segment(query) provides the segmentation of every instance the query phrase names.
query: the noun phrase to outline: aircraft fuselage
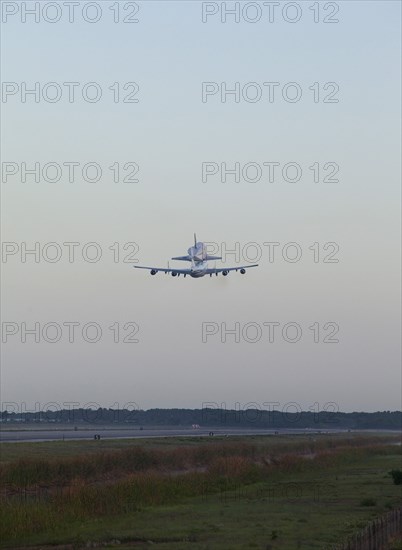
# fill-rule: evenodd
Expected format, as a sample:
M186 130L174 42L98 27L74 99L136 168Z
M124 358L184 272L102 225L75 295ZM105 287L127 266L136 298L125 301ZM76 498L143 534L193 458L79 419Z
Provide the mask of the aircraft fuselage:
M194 262L191 268L191 271L190 276L194 278L196 278L203 277L206 273L207 268L208 270L208 262L206 261L200 261L198 262Z

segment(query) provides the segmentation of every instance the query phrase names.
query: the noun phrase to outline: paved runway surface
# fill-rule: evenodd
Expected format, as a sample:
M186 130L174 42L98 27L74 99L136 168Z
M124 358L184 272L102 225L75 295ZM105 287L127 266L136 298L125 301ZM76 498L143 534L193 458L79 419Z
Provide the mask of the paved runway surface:
M188 429L184 428L151 429L127 428L100 428L93 427L89 428L83 428L76 430L70 428L66 429L52 429L36 430L32 429L20 430L0 430L0 442L7 442L49 441L56 440L93 440L97 434L102 439L143 438L156 437L179 437L210 436L210 432L217 436L228 435L272 435L276 433L287 434L301 434L305 433L314 434L318 433L318 430L306 430L302 429L296 430L252 429L230 428L225 429L221 427L215 428ZM341 432L343 430L331 430L331 433ZM320 433L328 433L326 429Z

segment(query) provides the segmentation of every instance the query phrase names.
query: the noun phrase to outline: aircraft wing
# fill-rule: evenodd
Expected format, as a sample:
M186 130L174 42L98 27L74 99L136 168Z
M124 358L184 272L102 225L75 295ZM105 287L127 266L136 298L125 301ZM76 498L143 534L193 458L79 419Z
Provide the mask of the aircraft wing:
M245 270L249 268L256 267L259 265L257 264L253 264L251 265L244 266L240 266L229 268L221 267L223 268L208 268L205 273L208 274L212 275L213 274L217 274L225 272L226 274L230 271L236 271Z
M188 256L182 256L170 258L173 260L188 261L190 261L191 263L192 259L191 257L187 255Z
M165 274L174 272L177 274L188 274L192 271L189 269L181 269L163 268L155 267L139 266L135 265L132 267L136 268L149 270L153 273L151 274L155 274L160 271L165 273Z
M191 269L164 268L144 266L139 266L135 265L134 268L145 269L151 272L151 275L154 275L160 271L166 274L171 273L178 276L182 274L185 276L192 273ZM229 268L221 267L223 268L209 268L205 270L204 275L208 275L212 276L212 274L218 275L220 273L227 275L229 271L241 271L244 275L246 269L259 266L257 264L252 264L254 265L240 266Z

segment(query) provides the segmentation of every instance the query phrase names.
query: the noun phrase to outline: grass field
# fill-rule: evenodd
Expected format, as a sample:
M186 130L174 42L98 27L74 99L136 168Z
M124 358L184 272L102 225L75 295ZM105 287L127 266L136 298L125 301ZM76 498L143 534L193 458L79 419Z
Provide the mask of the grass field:
M54 545L72 548L101 546L105 548L142 548L223 550L253 548L268 550L323 549L362 528L369 520L401 504L401 486L393 484L388 471L401 468L401 449L395 436L331 435L309 436L258 436L215 438L172 438L144 440L118 440L1 444L0 485L2 493L1 530L0 535L2 548Z

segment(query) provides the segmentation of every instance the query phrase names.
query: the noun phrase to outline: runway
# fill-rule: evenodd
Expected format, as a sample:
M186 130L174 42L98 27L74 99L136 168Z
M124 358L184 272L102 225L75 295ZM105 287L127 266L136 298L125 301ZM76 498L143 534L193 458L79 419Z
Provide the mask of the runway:
M61 429L57 428L53 429L30 429L0 430L0 442L29 442L75 440L94 440L96 435L102 439L152 438L163 437L193 437L232 436L256 435L301 434L338 433L345 430L330 430L284 429L280 430L270 429L225 428L219 427L203 428L199 429L185 428L157 428L139 429L138 427L132 428L109 428L92 426L75 430L71 428Z

